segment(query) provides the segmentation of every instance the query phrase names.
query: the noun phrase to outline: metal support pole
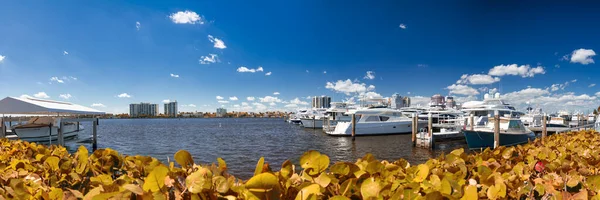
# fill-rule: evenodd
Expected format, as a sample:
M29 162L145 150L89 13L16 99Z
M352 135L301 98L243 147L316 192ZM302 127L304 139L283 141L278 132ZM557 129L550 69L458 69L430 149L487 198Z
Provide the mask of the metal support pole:
M93 127L92 131L93 135L92 147L93 151L96 151L97 149L97 132L98 118L95 118L93 122L92 120Z
M356 115L354 114L352 114L352 133L351 131L352 137L352 141L356 140L355 139L356 123Z
M495 149L500 146L499 140L500 140L499 136L500 128L500 120L499 111L497 110L495 110L494 119L494 149Z
M544 139L547 135L547 117L544 113L543 117L542 128L542 139Z

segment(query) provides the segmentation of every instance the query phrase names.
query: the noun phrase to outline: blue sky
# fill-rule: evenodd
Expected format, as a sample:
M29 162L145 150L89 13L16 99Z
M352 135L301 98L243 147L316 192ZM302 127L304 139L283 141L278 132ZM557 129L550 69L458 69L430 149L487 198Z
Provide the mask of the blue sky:
M303 1L145 1L131 2L111 1L93 2L71 1L6 1L0 8L0 95L7 96L26 95L73 102L113 113L127 112L129 103L142 101L162 104L163 100L178 100L181 111L211 111L220 106L235 110L255 111L293 109L307 106L307 96L328 95L339 101L358 95L387 97L395 93L413 97L415 102L426 103L428 97L437 93L456 96L463 101L480 99L486 88L498 90L505 98L522 108L529 102L550 111L562 109L587 111L600 105L600 82L595 78L600 71L594 61L600 42L597 38L600 34L598 5L578 2L563 3L524 1L483 2L477 1L411 3L394 1Z

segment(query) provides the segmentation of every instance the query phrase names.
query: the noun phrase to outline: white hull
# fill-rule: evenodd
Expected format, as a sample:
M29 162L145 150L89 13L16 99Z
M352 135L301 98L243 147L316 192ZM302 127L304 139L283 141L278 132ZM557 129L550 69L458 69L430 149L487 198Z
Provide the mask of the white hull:
M395 121L391 122L376 122L360 123L356 123L355 134L356 136L375 135L380 135L401 134L412 133L412 121ZM352 132L352 122L338 122L334 130L327 132L328 135L335 136L351 136ZM419 120L419 127L425 127L426 123Z
M313 122L313 119L302 119L302 126L306 128L323 128L323 120L321 119L315 119Z
M14 132L18 137L20 139L25 141L34 142L46 142L50 140L54 141L58 140L58 128L52 125L51 129L48 127L35 127L23 128L15 127ZM68 124L63 127L63 138L66 140L73 138L77 136L79 132L75 124ZM83 130L83 126L80 125L80 130Z

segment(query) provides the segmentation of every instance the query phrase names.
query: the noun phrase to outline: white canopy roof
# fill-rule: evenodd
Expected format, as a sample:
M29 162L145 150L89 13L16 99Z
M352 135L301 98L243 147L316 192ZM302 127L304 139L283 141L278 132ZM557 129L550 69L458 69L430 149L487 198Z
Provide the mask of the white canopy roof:
M55 113L64 114L105 114L105 112L100 111L80 105L74 104L67 102L55 101L51 100L39 99L28 97L21 98L15 97L6 97L0 101L0 114L57 114Z

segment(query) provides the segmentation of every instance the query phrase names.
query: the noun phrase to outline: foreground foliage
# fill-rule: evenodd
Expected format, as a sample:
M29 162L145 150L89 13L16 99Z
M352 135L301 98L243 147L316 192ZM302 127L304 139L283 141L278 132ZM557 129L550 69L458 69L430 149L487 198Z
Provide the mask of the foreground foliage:
M143 156L123 156L110 149L97 150L90 155L85 147L80 147L76 153L70 154L62 147L49 147L28 142L0 140L0 199L74 199L294 199L298 200L313 199L455 199L505 199L525 198L548 199L600 199L600 134L582 131L573 133L554 135L543 140L538 139L527 145L512 147L501 147L495 150L486 149L479 153L466 154L461 148L421 164L412 166L402 159L393 162L376 160L372 155L368 154L354 163L342 162L331 164L328 156L310 150L302 155L299 167L286 160L276 173L262 158L258 161L253 177L246 181L239 180L228 174L226 162L219 158L214 165L196 165L188 151L179 151L174 156L176 163L163 164L155 158Z

